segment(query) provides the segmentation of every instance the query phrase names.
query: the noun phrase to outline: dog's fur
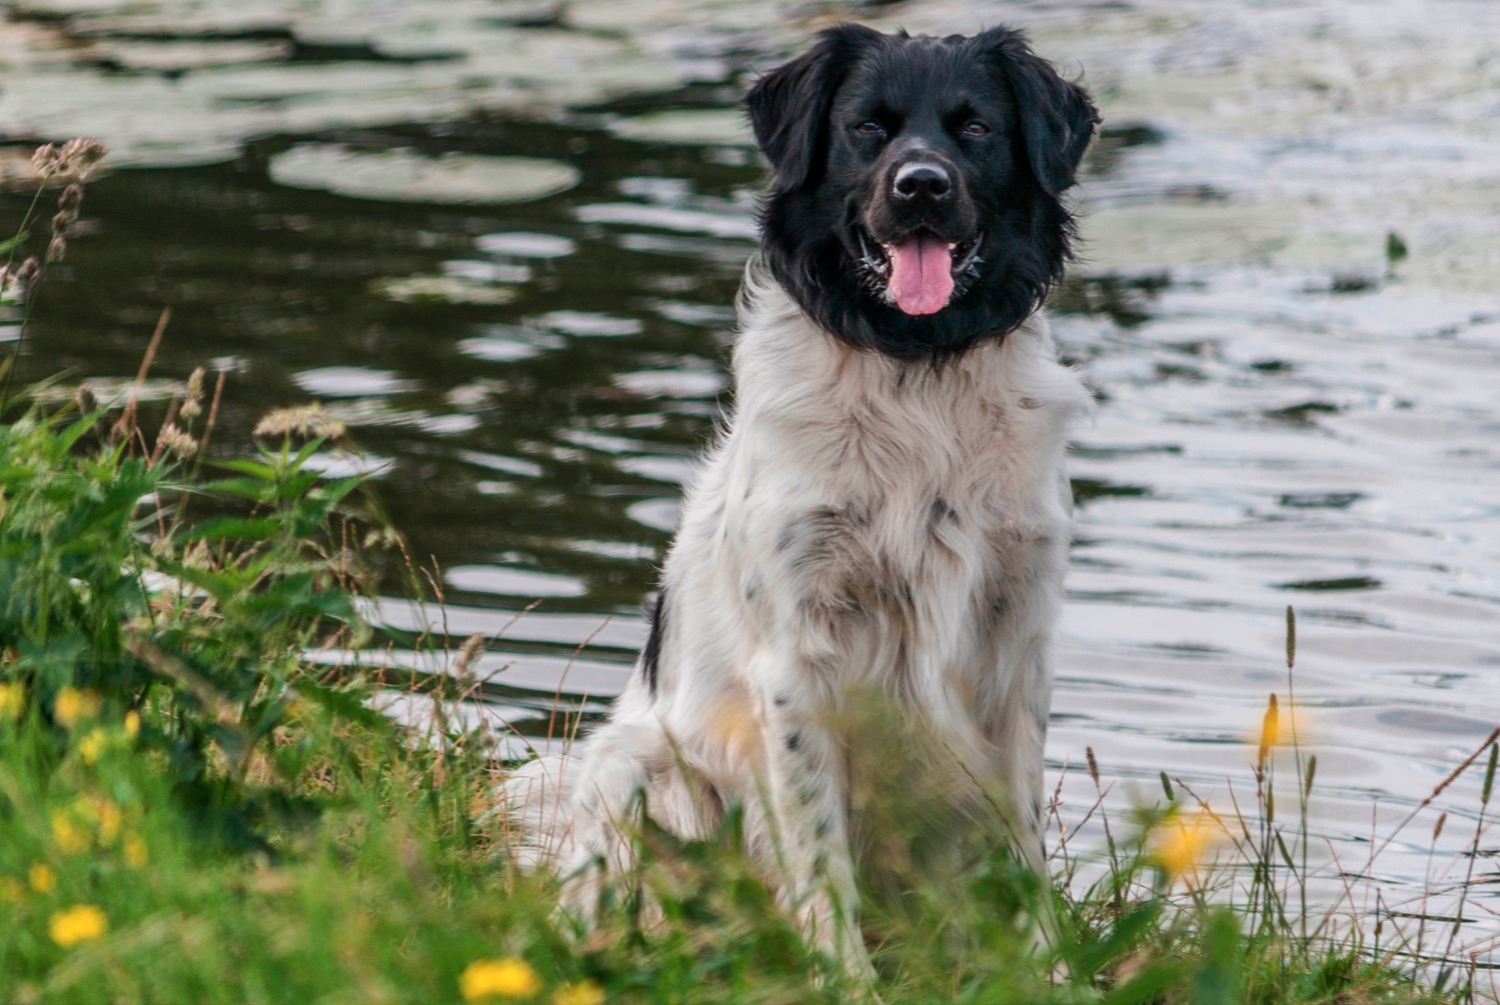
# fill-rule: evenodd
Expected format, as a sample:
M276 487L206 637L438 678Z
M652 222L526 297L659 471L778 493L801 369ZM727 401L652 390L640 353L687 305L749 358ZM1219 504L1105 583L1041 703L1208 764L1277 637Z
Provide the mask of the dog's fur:
M953 849L1010 838L1027 860L1040 864L1042 757L1050 700L1049 651L1070 538L1071 497L1064 469L1066 429L1091 403L1079 377L1059 362L1039 306L1066 260L1072 220L1062 202L1098 118L1085 93L1031 53L1020 33L998 28L971 38L908 38L847 24L823 32L809 52L761 79L746 101L758 141L775 173L762 218L762 257L749 265L741 298L734 413L686 500L637 672L608 719L569 757L530 764L507 783L514 812L531 835L533 853L561 868L572 904L588 913L603 881L629 866L631 822L643 807L656 824L686 838L712 833L731 804L742 807L745 844L817 942L853 962L864 959L853 912L872 863L868 792L902 791L920 763L924 790L967 826L943 829ZM942 309L913 316L882 285L903 242L915 234L949 243L955 282ZM899 198L892 180L915 164L948 181ZM859 752L902 736L901 767L860 758ZM858 714L859 695L875 695L885 720Z

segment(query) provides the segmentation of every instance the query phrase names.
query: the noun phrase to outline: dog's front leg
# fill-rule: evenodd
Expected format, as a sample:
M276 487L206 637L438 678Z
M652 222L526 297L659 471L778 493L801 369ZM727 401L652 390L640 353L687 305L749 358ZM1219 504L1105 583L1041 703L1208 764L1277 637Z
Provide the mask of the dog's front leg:
M760 784L782 893L789 908L794 911L813 945L838 958L853 975L863 978L874 976L858 923L858 894L850 844L846 763L827 711L793 658L768 656L758 661L753 677L759 683L765 771Z

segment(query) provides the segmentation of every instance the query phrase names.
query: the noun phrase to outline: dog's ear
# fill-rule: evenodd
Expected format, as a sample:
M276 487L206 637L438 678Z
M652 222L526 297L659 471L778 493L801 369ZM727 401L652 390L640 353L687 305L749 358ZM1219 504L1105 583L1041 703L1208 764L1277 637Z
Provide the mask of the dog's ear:
M814 45L807 52L760 78L746 96L746 106L756 141L775 173L775 188L784 192L818 183L826 156L828 121L833 99L850 66L870 47L877 45L885 37L873 29L858 24L844 23L820 32Z
M1053 198L1074 184L1081 159L1101 119L1085 88L1063 79L1051 64L1032 53L1024 33L1003 27L986 30L973 40L1009 86L1016 106L1028 160L1038 184Z

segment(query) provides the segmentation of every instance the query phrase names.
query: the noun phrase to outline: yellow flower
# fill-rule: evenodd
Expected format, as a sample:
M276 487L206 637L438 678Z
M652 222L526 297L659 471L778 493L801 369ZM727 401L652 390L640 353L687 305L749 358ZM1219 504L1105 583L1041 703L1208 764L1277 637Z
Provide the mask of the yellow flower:
M66 726L71 727L81 719L91 719L97 715L100 704L99 696L92 691L82 690L69 686L61 689L57 695L54 708L55 717Z
M122 845L122 850L125 862L131 868L141 868L148 862L149 858L148 848L145 841L139 834L131 833L126 836Z
M21 685L0 682L0 719L7 719L14 720L22 714L25 706L25 691Z
M20 903L24 899L26 891L26 885L13 876L0 876L0 901L5 901L11 903Z
M92 801L90 805L91 813L97 826L98 837L101 844L112 844L119 834L123 817L122 812L117 804L108 800L101 799Z
M51 828L53 840L60 851L66 855L78 854L90 847L92 843L91 837L79 823L66 811L56 810L51 813Z
M468 965L459 978L460 991L465 1001L474 1001L492 997L527 998L534 996L541 988L540 978L532 967L520 959L509 957L504 959L476 961Z
M91 765L96 763L104 750L107 738L103 730L95 728L78 742L78 750L85 763Z
M1185 877L1192 879L1214 846L1224 839L1222 828L1208 813L1199 813L1186 817L1177 817L1168 821L1157 836L1153 858L1172 880Z
M605 994L603 988L596 982L592 980L586 980L581 982L565 985L555 992L552 1000L554 1005L602 1005L605 1001Z
M125 713L123 721L123 728L128 737L134 738L140 733L141 721L139 713L134 710L130 710Z
M81 904L53 914L49 922L49 935L58 946L67 947L102 936L108 928L107 917L101 909L93 905Z
M35 863L30 868L28 877L30 885L34 891L45 894L53 890L56 884L56 874L49 866L43 863Z

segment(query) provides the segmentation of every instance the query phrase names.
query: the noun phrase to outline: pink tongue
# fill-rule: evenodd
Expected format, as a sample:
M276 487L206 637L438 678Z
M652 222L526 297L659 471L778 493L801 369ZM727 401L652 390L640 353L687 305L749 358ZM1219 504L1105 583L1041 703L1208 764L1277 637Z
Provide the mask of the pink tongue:
M954 287L950 253L945 242L933 236L914 236L885 247L891 266L889 289L900 309L910 315L927 315L939 311L946 305Z

